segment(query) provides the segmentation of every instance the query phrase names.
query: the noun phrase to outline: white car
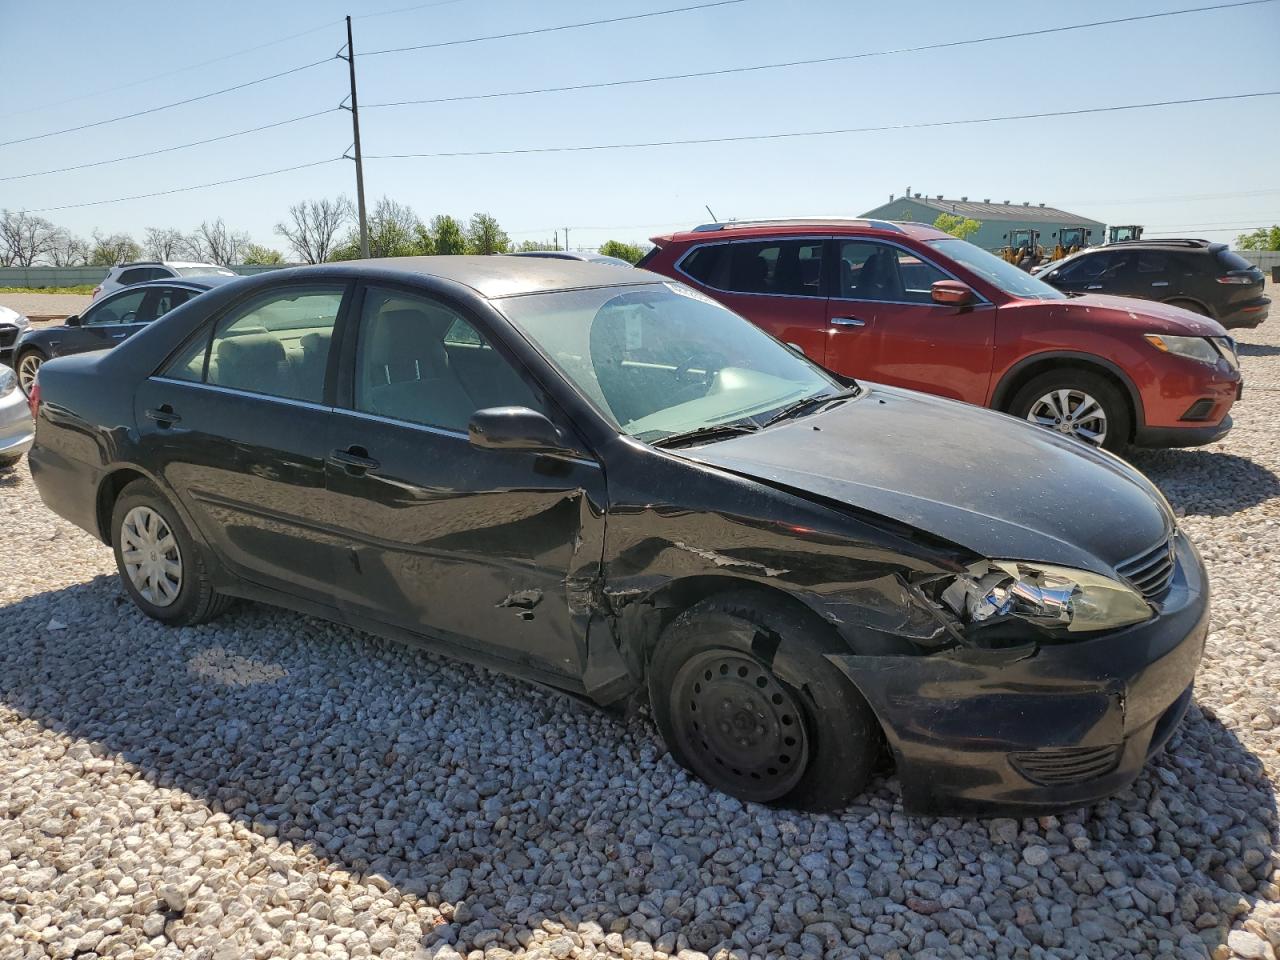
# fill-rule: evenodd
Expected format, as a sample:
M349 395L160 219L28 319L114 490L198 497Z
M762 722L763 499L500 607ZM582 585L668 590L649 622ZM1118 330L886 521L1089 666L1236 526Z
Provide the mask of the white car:
M236 276L234 272L226 267L215 264L183 261L147 261L127 263L112 267L104 280L94 288L92 296L95 298L133 284L151 280L176 278L205 275Z
M0 305L0 363L11 363L13 346L20 335L29 328L30 323L27 317L10 308Z

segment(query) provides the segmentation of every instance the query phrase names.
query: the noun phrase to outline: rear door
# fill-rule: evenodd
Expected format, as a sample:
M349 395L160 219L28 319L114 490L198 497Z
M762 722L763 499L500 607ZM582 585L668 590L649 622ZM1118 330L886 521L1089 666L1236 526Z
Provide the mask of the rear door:
M327 490L346 532L335 593L343 611L465 646L484 656L577 679L583 666L581 646L576 641L572 597L599 561L584 544L599 543L599 536L583 536L584 523L597 523L605 496L603 471L592 458L552 458L524 452L479 449L468 442L467 423L475 409L515 405L540 410L572 432L542 393L459 307L416 292L371 286L364 292L355 339L343 361L352 391L334 417L332 449L326 469ZM590 616L578 603L578 617Z
M135 396L135 417L146 461L160 464L164 481L180 496L207 542L229 570L250 582L331 606L342 513L325 490L325 464L332 418L327 374L332 333L347 300L349 285L332 282L280 284L232 307L194 337L162 371L142 383Z
M920 254L908 248L877 240L839 239L835 241L836 284L828 308L826 366L840 374L915 389L972 403L984 403L993 365L995 306L984 302L964 307L935 304L930 291L934 281L955 278Z
M819 237L712 242L695 247L678 262L676 269L715 298L782 341L799 348L811 359L821 364L825 355L826 298L824 282L824 239Z

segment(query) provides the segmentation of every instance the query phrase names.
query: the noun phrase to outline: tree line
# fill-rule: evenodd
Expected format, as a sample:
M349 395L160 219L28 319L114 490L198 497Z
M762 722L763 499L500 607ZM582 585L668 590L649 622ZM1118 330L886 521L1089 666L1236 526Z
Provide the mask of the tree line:
M201 261L223 265L244 264L318 263L360 258L359 229L354 205L346 196L294 203L274 230L288 253L253 242L247 232L230 229L221 217L188 231L167 227L148 227L140 239L124 232L108 233L96 230L86 239L39 216L23 211L0 210L0 266L111 266L140 259ZM367 215L370 257L389 257L423 255L489 254L550 249L547 243L527 240L515 245L493 215L477 212L465 222L445 213L424 220L409 206L383 196ZM646 250L639 245L610 240L599 249L605 254L636 262Z

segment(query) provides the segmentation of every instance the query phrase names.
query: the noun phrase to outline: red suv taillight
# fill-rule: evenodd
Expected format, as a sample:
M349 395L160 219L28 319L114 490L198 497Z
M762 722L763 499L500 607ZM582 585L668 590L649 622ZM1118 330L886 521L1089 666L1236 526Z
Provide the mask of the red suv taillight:
M1222 284L1245 285L1251 284L1255 282L1253 278L1247 276L1229 275L1216 277L1217 281Z
M37 374L37 379L32 385L28 397L28 404L33 420L37 418L40 401L40 388Z

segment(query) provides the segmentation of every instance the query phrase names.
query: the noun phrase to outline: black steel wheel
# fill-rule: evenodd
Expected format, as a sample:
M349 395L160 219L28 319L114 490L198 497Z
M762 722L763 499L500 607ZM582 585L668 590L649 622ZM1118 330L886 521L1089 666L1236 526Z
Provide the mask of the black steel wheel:
M695 604L666 625L648 663L648 685L655 721L675 760L715 788L746 801L773 803L801 809L827 811L846 807L865 787L883 754L884 738L874 714L857 689L826 656L850 651L831 629L802 608L782 598L750 590L720 593Z
M700 774L706 770L738 797L765 802L783 797L797 785L809 761L803 710L793 693L753 656L731 650L710 650L688 659L676 675L673 693L672 725L682 748Z

